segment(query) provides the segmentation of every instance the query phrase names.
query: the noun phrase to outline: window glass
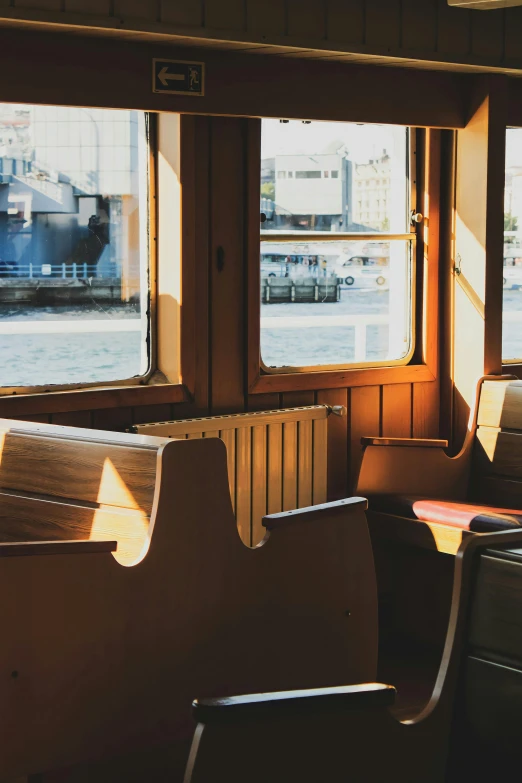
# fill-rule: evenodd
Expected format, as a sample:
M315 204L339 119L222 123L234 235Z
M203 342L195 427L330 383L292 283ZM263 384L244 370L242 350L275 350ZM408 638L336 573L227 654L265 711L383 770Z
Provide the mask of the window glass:
M408 167L409 132L407 128L316 122L309 123L262 120L261 203L261 356L266 369L303 368L406 362L413 351L412 306L412 264L415 236L409 228L410 181ZM280 183L280 170L295 170L297 181ZM383 184L377 190L375 174Z
M506 136L506 170L504 216L503 291L503 361L522 361L522 269L522 128L508 128Z
M146 115L140 112L30 105L0 104L0 386L5 388L109 382L145 375L149 370L148 287L148 137Z

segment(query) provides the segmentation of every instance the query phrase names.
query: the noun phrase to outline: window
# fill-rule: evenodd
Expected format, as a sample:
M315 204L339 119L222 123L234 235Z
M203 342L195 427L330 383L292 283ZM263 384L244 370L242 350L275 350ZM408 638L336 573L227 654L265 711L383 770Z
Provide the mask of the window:
M285 179L286 177L286 172L284 171L279 171L277 177L278 175L278 179Z
M504 216L503 289L503 326L502 357L504 362L522 362L522 331L520 327L522 323L522 128L508 128L506 135L506 162Z
M149 298L148 289L148 117L142 112L31 105L0 104L0 171L3 197L0 204L0 386L5 390L27 387L107 383L145 376L150 370Z
M308 171L296 171L296 178L301 179L321 179L321 172L314 170L310 170Z
M329 176L329 171L325 170L327 171L324 171L324 178L328 178Z
M413 266L415 235L410 228L409 217L411 194L409 129L402 127L313 122L305 125L299 122L280 123L275 120L262 120L262 169L267 160L284 163L287 158L327 162L331 177L340 180L334 189L329 183L297 183L281 188L274 182L272 219L261 224L261 356L266 371L275 371L407 363L413 352ZM392 198L370 217L368 168L376 163L390 171ZM301 180L314 172L304 168L296 174Z

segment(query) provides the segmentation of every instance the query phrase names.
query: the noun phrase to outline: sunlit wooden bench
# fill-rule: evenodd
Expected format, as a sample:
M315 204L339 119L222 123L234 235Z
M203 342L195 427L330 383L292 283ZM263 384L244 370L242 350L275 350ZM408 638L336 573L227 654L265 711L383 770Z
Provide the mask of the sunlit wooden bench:
M364 511L367 503L359 498L274 515L266 520L267 534L261 546L251 549L240 541L230 501L225 445L218 439L173 440L3 421L0 474L2 485L0 526L6 543L0 543L0 737L0 781L84 765L96 781L182 780L192 733L190 705L194 695L316 687L372 680L375 676L377 651L376 593L371 546Z
M451 457L446 454L447 441L367 437L363 438L364 453L356 491L369 499L369 522L375 535L404 540L408 543L455 555L463 540L470 535L520 527L522 523L522 382L509 377L486 377L478 383L477 397L464 446L457 456Z

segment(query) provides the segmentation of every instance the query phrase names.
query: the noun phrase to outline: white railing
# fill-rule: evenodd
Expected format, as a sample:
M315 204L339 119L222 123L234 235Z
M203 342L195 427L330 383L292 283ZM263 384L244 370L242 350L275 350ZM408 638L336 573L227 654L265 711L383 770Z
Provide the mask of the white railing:
M353 326L355 330L354 343L354 362L364 362L367 358L367 330L369 326L378 325L388 325L390 319L388 314L360 314L356 315L346 315L280 316L261 316L261 328L269 328L278 329L293 328L297 329L348 326Z

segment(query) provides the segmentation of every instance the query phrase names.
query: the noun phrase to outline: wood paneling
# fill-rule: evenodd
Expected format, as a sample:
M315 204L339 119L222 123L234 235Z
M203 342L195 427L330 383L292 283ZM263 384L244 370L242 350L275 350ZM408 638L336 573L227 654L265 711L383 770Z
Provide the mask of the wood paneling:
M438 0L438 32L437 49L440 53L452 55L453 54L465 56L470 52L471 44L471 16L474 12L459 8L449 7L446 0Z
M284 0L247 0L247 27L248 31L261 36L275 36L279 37L285 35L286 31L286 9Z
M350 481L349 492L353 487L356 481L362 457L362 447L359 439L364 436L381 436L381 389L378 385L351 389L350 396L351 433L350 448Z
M496 13L492 14L485 14L477 13L472 15L471 36L471 48L473 55L478 56L487 57L491 59L502 59L504 51L504 15Z
M402 46L404 49L435 51L437 44L437 0L426 0L422 4L416 0L402 0Z
M305 50L308 56L321 56L322 50L354 55L362 59L368 56L399 56L413 63L412 53L420 65L423 61L478 62L494 67L508 64L522 68L522 8L499 9L486 13L448 7L447 0L159 0L57 0L0 0L0 8L10 7L9 19L24 18L32 19L32 12L38 12L38 21L58 22L76 27L92 26L94 18L116 34L129 34L120 21L127 22L144 37L157 38L161 35L187 34L187 28L193 28L192 35L201 33L205 41L214 41L218 47L242 46L255 49L262 41L263 46L272 46L274 52L281 51L281 46L297 46Z
M364 43L365 25L364 0L330 0L328 7L327 24L327 38L332 41Z
M326 34L326 6L322 0L287 0L288 28L288 34L302 39L311 39L316 40L325 38Z
M245 408L243 373L244 333L243 291L244 283L244 186L243 155L245 136L245 125L242 121L229 118L213 118L211 133L211 238L210 242L211 286L211 413L240 412Z
M388 437L408 438L412 436L412 384L397 384L382 387L382 429L381 436Z
M160 7L158 0L115 0L114 5L114 15L123 19L132 18L141 18L155 21L159 19Z
M244 0L226 0L226 3L221 0L205 0L205 26L216 29L243 30L245 27L245 4Z
M323 390L317 392L317 404L341 405L347 408L346 415L342 416L330 415L328 422L328 500L337 500L347 496L348 490L348 451L350 416L348 401L348 389L340 389L336 390Z
M392 47L397 48L400 46L401 32L401 3L397 0L366 0L365 5L365 20L366 24L365 39L366 43L378 47Z
M203 11L204 7L200 0L161 0L161 21L170 24L176 24L185 26L201 26L203 23Z

